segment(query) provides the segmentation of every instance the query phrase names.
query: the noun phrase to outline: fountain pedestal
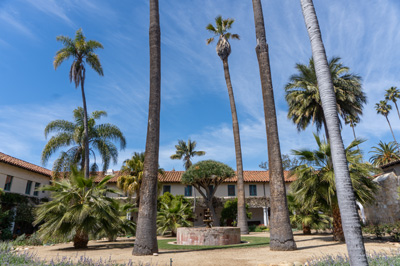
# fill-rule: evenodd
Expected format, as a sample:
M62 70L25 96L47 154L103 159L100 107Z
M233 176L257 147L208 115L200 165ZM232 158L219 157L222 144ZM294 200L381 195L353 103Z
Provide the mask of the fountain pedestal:
M177 245L206 245L213 246L226 245L239 244L241 243L240 232L240 228L234 227L221 227L203 228L181 227L177 229Z

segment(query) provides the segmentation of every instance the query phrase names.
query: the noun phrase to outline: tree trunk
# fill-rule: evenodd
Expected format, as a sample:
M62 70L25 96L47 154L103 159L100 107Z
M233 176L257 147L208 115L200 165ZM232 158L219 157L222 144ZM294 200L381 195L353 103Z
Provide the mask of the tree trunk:
M213 220L212 224L214 225L212 226L218 226L220 225L219 220L216 214L213 203L213 198L209 199L206 199L206 204L208 209L210 210L211 218Z
M355 131L353 122L351 121L350 120L352 130L353 132L354 140L356 140L357 139ZM358 150L360 150L359 145L357 145Z
M147 135L143 175L140 194L140 201L135 243L133 251L133 255L151 255L158 252L158 248L156 231L157 203L157 186L158 168L159 146L160 112L161 76L161 62L160 39L159 6L157 0L150 0L150 23L149 34L150 56L150 90L149 109Z
M354 266L364 265L368 265L359 219L357 211L354 193L349 173L345 151L340 132L340 127L335 94L324 47L317 18L312 0L300 0L306 26L310 39L313 57L324 115L326 121L329 134L334 171L338 202L341 215L343 218L343 228L350 260L350 264Z
M84 117L84 122L83 120L84 128L84 176L85 178L89 178L89 152L88 133L88 121L87 110L85 94L84 89L84 82L85 78L83 72L81 75L81 88L83 105Z
M311 228L310 226L306 226L303 222L302 226L303 234L306 235L311 235Z
M87 233L81 231L77 231L73 239L73 244L75 249L80 249L87 248L87 243L88 245L89 238Z
M398 145L394 134L390 123L387 115L385 115L385 119L386 118L391 131L392 135L397 146L400 147Z
M279 139L277 122L272 83L268 49L265 32L262 8L260 0L253 0L253 6L256 34L257 42L256 51L259 67L262 90L268 147L268 154L271 194L271 207L270 230L270 250L294 250L297 248L294 241L292 229L290 224L289 213L287 205L286 192L282 163Z
M397 112L400 120L400 113L397 105L397 101L393 101L397 110Z
M231 110L233 131L235 148L236 157L237 177L237 195L238 201L237 205L238 213L238 227L240 228L241 234L249 234L247 222L247 218L245 204L245 194L244 187L243 168L241 146L239 129L239 125L237 115L233 90L230 77L228 61L228 56L223 60L224 74L229 96Z
M342 220L341 218L339 206L335 205L332 209L333 225L333 239L336 241L344 242L345 240L342 224Z

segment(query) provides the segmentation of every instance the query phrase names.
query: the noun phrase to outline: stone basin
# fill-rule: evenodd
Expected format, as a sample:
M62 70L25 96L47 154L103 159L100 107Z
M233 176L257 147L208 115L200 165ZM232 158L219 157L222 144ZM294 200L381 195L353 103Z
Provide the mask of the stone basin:
M197 228L189 227L181 227L177 229L177 245L200 245L215 246L226 245L239 244L241 243L240 232L240 228L234 227L215 227L209 228L201 227Z

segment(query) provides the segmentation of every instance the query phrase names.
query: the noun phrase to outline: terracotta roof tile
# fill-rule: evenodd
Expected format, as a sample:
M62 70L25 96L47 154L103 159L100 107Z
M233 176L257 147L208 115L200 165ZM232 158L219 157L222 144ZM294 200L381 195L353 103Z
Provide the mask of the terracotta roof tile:
M1 162L15 166L23 169L41 174L46 176L51 177L52 171L47 169L19 159L5 154L0 152L0 162Z
M261 170L259 171L244 171L244 182L250 183L253 182L269 182L269 171ZM184 171L165 171L164 177L159 174L158 177L159 182L166 183L181 183L181 177ZM294 176L290 176L290 172L285 170L284 175L285 182L292 182L296 179ZM116 183L118 178L120 175L119 171L115 171L113 178L108 182ZM230 183L237 182L237 177L235 176L224 181ZM98 177L97 175L96 181L99 182L104 176L102 172L99 172Z
M392 161L388 163L378 166L382 169L386 168L390 166L395 165L400 163L400 160L396 160Z

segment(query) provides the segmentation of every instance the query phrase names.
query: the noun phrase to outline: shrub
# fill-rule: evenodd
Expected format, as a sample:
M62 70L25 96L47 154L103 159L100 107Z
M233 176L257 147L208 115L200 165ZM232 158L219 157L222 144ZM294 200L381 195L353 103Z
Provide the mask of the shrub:
M391 237L393 241L400 241L400 222L396 222L398 223L380 224L382 225L375 224L369 225L362 228L363 232L363 233L372 234L376 236L379 239L386 235Z
M226 225L230 226L231 225L236 226L237 222L237 198L234 198L236 199L226 201L223 208L221 212L221 221L220 221L222 225ZM247 203L246 205L246 210L247 218L250 219L251 219L252 215L252 213L248 211L249 207ZM232 220L232 224L228 224L229 219L231 222Z

